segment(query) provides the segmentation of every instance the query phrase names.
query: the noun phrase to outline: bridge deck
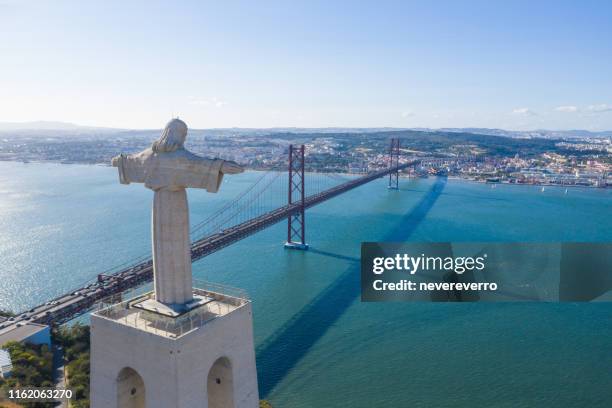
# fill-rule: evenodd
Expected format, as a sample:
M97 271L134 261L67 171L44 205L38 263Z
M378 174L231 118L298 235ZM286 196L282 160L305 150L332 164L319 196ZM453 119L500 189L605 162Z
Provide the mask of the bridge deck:
M21 323L32 322L53 325L62 324L90 310L96 303L114 296L120 297L123 292L149 282L153 280L153 270L151 259L139 264L132 266L112 275L103 275L98 281L71 293L63 295L42 305L37 306L25 313L6 322L0 324L0 334ZM241 240L285 219L300 210L300 204L292 204L283 206L212 235L207 236L192 243L192 261L196 261L229 245ZM305 198L305 207L309 208L350 190L387 175L392 172L404 169L415 164L416 160L395 167L378 171L346 182L317 194L312 195Z

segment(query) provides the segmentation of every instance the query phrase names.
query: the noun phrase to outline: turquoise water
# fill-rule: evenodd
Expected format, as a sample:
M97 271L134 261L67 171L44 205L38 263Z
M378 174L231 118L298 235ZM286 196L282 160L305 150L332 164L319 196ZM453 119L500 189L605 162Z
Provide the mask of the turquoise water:
M612 304L540 304L524 303L492 304L376 304L359 302L359 259L360 241L393 240L463 241L612 241L612 190L569 189L567 196L562 189L499 185L495 190L486 185L450 180L401 180L400 191L387 191L384 179L376 181L307 211L307 238L313 250L305 252L283 250L286 225L279 224L193 264L195 277L245 288L253 298L255 335L261 393L277 407L474 407L607 406L612 397ZM139 185L120 186L115 169L96 166L0 163L0 307L21 310L74 288L97 273L148 252L151 193ZM255 172L227 178L219 195L189 192L192 223L196 223L239 193L259 176Z

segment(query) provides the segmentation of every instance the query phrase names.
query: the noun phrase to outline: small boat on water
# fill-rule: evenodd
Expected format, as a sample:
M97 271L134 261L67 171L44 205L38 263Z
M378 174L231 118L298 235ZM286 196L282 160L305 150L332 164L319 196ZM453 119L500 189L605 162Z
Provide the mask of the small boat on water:
M543 185L541 191L542 192L546 191L545 190L545 188Z

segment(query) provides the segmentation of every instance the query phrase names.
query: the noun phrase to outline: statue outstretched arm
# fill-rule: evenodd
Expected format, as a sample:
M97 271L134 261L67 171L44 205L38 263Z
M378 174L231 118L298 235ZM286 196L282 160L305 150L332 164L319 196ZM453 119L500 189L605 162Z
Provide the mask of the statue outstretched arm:
M129 184L130 182L129 178L127 176L124 165L125 157L123 154L119 154L121 155L116 156L111 159L111 165L118 168L120 183L123 184Z
M224 161L221 167L220 171L225 174L235 174L242 173L245 169L234 161Z
M126 155L122 154L111 159L111 165L118 168L119 177L121 184L129 184L133 182L141 183L144 182L144 176L145 172L143 163L144 159L140 154L134 155Z

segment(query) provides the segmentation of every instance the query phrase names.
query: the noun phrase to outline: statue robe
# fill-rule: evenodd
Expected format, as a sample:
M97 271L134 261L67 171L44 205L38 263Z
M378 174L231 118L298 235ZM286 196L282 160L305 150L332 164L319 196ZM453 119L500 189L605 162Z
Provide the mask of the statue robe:
M157 300L178 310L193 299L192 286L191 256L189 230L189 214L185 188L201 188L213 193L217 192L223 178L221 170L224 161L220 159L209 159L200 157L184 149L179 149L173 152L165 152L157 153L149 148L137 154L119 156L117 164L120 182L124 184L135 183L143 183L155 192L152 213L152 243L155 295Z

